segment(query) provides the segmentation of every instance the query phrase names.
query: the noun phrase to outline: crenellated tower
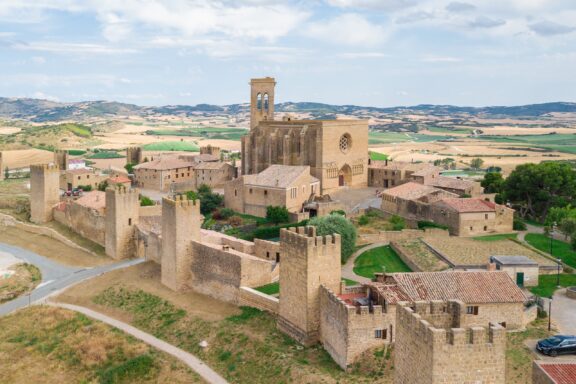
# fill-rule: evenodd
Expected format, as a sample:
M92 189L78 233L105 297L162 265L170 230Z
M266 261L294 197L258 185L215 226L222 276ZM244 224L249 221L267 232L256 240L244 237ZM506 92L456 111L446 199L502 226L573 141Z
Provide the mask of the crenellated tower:
M274 78L266 77L262 78L251 79L250 85L251 87L251 103L250 107L251 113L250 128L252 129L258 125L262 120L274 120L274 94L276 82Z
M127 147L126 150L126 160L128 164L132 164L134 165L142 163L143 159L142 147Z
M41 164L43 165L31 165L30 170L30 197L31 221L39 224L48 222L53 220L53 207L59 203L60 199L60 191L59 186L60 168L56 165Z
M119 185L114 187L109 187L106 191L106 207L105 230L105 246L106 254L114 259L123 259L132 257L136 255L135 227L139 222L139 210L140 206L139 197L139 190L126 188L125 186Z
M316 236L316 228L311 226L281 229L280 240L281 258L278 328L304 345L311 345L319 341L320 309L320 287L324 286L334 292L339 293L341 281L341 240L338 234L323 236Z
M68 151L64 150L55 150L54 153L54 164L58 165L61 171L62 170L68 170L69 168L69 155Z
M177 196L173 199L169 198L163 198L162 207L162 245L161 268L161 280L164 285L175 291L183 290L190 277L190 272L192 257L191 247L193 241L200 241L200 227L201 223L200 204L200 200L190 200L185 196Z

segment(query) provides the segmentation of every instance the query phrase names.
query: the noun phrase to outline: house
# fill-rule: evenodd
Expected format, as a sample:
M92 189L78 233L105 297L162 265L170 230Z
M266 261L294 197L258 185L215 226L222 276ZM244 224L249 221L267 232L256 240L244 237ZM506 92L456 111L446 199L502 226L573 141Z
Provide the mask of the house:
M424 179L436 177L439 175L440 168L434 166L429 163L417 163L397 161L380 160L370 160L368 167L368 185L373 187L390 188L403 184L410 181L415 181L425 185Z
M507 272L516 283L518 286L523 287L538 286L539 266L537 262L525 256L491 256L490 259L494 265L496 270Z
M162 156L151 161L139 164L133 167L133 171L136 183L139 188L157 190L167 192L171 190L171 186L176 183L193 183L194 177L193 166L197 164L171 156Z
M310 175L310 166L296 166L272 165L260 173L252 175L244 175L230 182L225 185L225 206L239 212L261 217L265 217L267 206L282 206L287 208L290 213L298 214L302 212L304 204L319 193L320 184L318 179Z
M105 180L109 176L97 173L95 170L88 168L80 168L76 169L70 169L61 172L60 177L60 189L67 190L71 190L77 188L81 186L89 186L93 189L97 189L98 185Z
M532 384L572 384L576 383L576 360L562 361L549 361L535 360L533 363L533 367Z

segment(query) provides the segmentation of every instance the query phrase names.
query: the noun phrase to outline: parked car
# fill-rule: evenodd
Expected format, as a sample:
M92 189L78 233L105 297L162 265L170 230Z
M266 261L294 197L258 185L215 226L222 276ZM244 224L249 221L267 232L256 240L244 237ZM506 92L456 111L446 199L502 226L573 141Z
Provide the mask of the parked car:
M576 354L576 336L572 335L557 335L538 341L537 346L537 350L542 353L554 357L563 354Z

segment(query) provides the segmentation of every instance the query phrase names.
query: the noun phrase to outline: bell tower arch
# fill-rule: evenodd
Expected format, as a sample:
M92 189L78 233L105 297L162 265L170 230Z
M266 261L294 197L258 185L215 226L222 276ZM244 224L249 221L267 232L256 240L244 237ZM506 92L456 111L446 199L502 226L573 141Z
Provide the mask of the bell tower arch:
M252 79L250 83L251 89L251 116L250 127L251 129L257 126L263 120L274 120L274 94L276 82L274 78L268 77L262 78Z

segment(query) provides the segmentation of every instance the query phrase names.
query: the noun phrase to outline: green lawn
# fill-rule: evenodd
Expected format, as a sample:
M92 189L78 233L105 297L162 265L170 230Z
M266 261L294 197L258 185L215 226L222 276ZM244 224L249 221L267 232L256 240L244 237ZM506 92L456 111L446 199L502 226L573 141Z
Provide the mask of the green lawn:
M86 158L90 159L108 159L119 158L123 158L124 156L114 151L103 151L92 154Z
M279 282L276 282L255 288L254 289L265 294L270 295L278 294L279 292Z
M576 268L576 252L572 249L570 244L565 242L553 239L552 244L552 255L556 258L561 258L563 262L571 267ZM530 233L525 236L526 242L541 251L548 253L550 253L550 238L544 234L538 234Z
M536 287L530 288L530 291L534 294L538 296L545 297L551 297L557 288L557 277L556 273L551 275L539 275L539 285ZM576 286L576 274L569 274L562 273L560 276L560 285L563 287Z
M350 279L344 278L342 280L345 282L346 286L352 286L360 284L356 281Z
M516 239L518 234L514 233L510 233L508 234L503 234L491 235L474 237L473 239L475 240L482 241L497 241L507 239Z
M160 142L148 144L143 146L143 149L147 151L179 151L198 152L200 148L195 144L191 142L171 141L165 142Z
M411 270L400 258L394 250L389 246L384 246L369 250L360 255L355 261L355 265L353 270L355 274L369 278L373 277L374 273L391 272L411 272Z
M371 151L369 152L370 156L370 159L373 160L380 160L380 161L389 159L388 158L388 155L382 153Z

